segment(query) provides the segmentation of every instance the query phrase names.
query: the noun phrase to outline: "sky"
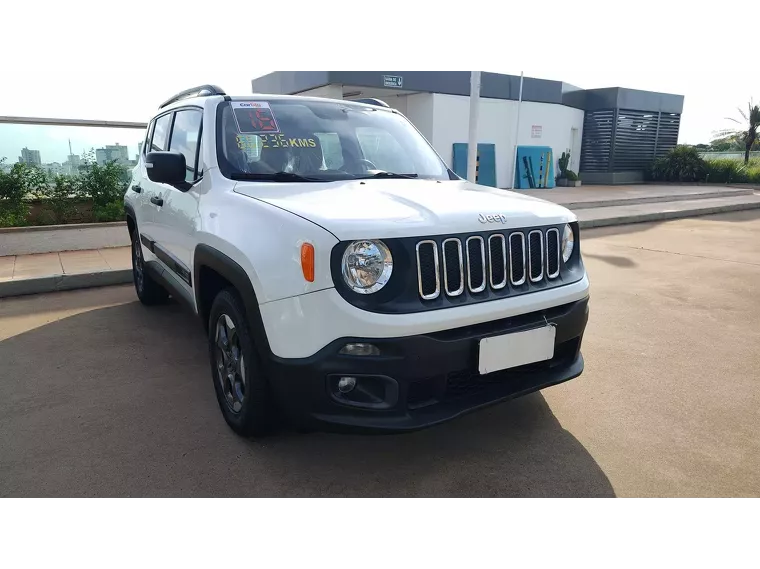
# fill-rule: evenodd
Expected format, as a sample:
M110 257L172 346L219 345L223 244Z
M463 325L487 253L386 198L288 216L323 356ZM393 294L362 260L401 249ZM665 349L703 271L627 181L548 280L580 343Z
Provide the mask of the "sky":
M251 93L251 79L270 72L270 64L260 64L162 64L148 65L130 64L30 65L0 64L0 75L4 84L15 87L4 90L0 103L0 115L148 122L162 102L183 89L205 83L220 85L228 94ZM737 126L724 117L739 117L737 107L745 108L750 99L760 102L760 64L527 64L525 76L562 81L587 89L602 87L622 87L677 94L685 97L679 142L693 144L710 142L714 131ZM43 162L61 162L67 159L69 138L75 155L83 150L116 143L129 145L130 159L137 153L137 143L144 136L141 130L33 126L0 124L0 158L7 156L9 162L16 162L23 146L39 150ZM488 63L489 72L519 74L521 64Z

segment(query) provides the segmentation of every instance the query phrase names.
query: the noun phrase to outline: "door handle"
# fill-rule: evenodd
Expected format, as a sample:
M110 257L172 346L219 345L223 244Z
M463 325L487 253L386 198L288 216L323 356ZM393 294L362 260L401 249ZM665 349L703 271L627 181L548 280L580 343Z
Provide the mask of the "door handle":
M151 203L152 203L158 206L163 206L163 199L154 196L150 198Z
M137 193L141 193L142 191L142 189L140 185L138 184L136 184L131 187L132 191L133 191Z

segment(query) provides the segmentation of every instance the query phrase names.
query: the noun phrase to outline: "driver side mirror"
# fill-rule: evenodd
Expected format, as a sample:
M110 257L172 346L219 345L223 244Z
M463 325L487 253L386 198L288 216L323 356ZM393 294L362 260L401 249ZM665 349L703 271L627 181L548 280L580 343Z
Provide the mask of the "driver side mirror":
M176 186L185 186L186 162L183 154L175 151L156 151L147 153L145 161L148 177L152 182L164 183Z

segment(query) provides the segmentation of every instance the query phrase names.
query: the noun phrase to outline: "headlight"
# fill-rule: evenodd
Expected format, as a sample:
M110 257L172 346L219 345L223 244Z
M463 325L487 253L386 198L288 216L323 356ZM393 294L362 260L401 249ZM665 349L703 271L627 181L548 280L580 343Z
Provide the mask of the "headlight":
M363 241L355 241L348 245L342 259L342 274L345 282L353 291L362 294L374 293L383 288L390 278L393 267L393 262L391 252L383 242L378 240L367 240Z
M572 255L574 247L574 236L573 231L570 225L566 224L563 232L561 248L563 261L566 263Z

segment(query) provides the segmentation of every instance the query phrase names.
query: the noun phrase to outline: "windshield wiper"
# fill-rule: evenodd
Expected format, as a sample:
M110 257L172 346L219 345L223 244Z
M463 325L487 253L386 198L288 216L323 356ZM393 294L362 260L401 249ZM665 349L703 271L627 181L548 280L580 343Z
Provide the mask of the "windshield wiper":
M291 182L328 182L329 180L318 178L314 178L303 176L293 173L286 172L268 173L257 173L235 172L229 176L234 180L257 181Z
M410 179L417 178L419 174L409 174L397 173L382 171L369 176L364 176L356 178L359 179L382 178L393 178Z

